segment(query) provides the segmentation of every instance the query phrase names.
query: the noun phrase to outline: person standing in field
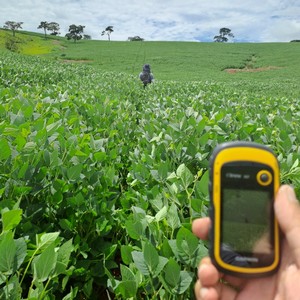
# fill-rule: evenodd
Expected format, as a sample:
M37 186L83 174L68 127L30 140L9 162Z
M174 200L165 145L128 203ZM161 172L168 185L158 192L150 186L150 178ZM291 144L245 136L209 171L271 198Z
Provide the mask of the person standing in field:
M154 80L154 77L152 73L151 72L150 66L149 64L145 64L142 71L139 75L140 80L143 82L144 86L144 88Z

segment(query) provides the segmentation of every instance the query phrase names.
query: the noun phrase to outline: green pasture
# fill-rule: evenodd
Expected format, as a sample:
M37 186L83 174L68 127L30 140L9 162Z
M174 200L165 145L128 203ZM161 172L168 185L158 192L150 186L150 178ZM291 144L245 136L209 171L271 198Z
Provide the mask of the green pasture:
M93 40L82 40L75 43L62 37L47 36L46 41L43 34L24 32L20 31L16 36L22 39L19 52L30 55L36 55L66 63L88 64L103 72L122 72L130 75L137 76L144 63L149 63L155 76L156 80L171 80L183 82L192 81L209 81L224 82L235 89L251 91L260 94L265 92L274 95L300 95L298 80L300 76L299 59L300 43L209 43L187 42L140 42ZM3 49L3 37L10 32L0 30L1 40L0 45ZM236 69L228 72L227 69Z
M242 82L241 87L246 84L246 86L263 83L286 82L290 88L298 88L297 79L300 75L300 70L297 66L300 62L299 54L300 48L299 43L284 43L246 44L242 43L236 44L184 42L125 42L91 41L80 41L76 44L69 42L63 44L66 48L51 55L57 59L84 60L98 69L104 71L124 72L135 76L139 73L144 63L149 63L157 80L194 81L221 81L229 84L233 82ZM245 69L234 73L228 73L225 69Z

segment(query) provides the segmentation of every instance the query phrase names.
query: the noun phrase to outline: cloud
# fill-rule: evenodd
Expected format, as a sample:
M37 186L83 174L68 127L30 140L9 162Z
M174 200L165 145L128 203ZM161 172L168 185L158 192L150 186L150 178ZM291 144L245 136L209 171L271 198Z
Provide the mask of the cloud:
M1 4L0 19L0 27L8 20L24 22L23 29L30 31L39 31L37 28L41 21L56 22L60 24L61 32L63 36L68 32L69 24L85 25L85 33L91 35L93 39L106 39L100 33L109 25L114 26L114 31L111 36L112 40L125 40L130 36L138 35L147 40L197 41L212 41L221 27L229 27L235 35L235 41L262 42L278 41L283 42L300 38L299 18L300 12L300 2L296 0L242 0L212 0L208 1L190 0L153 0L143 1L133 0L125 2L120 0L35 0L10 0Z

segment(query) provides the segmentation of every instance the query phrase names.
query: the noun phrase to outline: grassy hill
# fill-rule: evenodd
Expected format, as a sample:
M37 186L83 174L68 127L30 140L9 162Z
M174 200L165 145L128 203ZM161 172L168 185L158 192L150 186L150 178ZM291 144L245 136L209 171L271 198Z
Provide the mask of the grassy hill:
M78 42L69 41L65 38L48 36L46 40L43 34L24 32L20 31L15 35L19 40L18 46L20 53L28 55L39 55L46 58L53 59L66 63L83 63L91 65L98 70L104 71L123 72L137 76L143 64L147 63L151 64L156 80L194 81L211 81L224 82L239 88L246 88L259 91L261 89L273 90L277 94L299 91L298 82L300 75L300 58L299 54L300 48L300 43L209 43L187 42L121 42L93 40L82 40ZM5 38L12 33L0 29L1 41L0 46L3 50Z

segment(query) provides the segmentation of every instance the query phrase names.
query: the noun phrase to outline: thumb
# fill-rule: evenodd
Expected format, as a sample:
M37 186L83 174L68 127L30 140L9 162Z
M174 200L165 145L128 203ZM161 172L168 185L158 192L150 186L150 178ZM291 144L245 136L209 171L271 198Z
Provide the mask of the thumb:
M282 185L277 193L276 200L274 206L276 216L280 227L294 256L297 266L300 267L300 206L295 194L293 188L287 185Z

